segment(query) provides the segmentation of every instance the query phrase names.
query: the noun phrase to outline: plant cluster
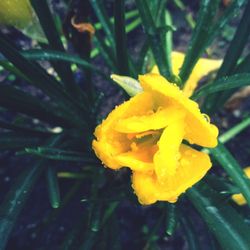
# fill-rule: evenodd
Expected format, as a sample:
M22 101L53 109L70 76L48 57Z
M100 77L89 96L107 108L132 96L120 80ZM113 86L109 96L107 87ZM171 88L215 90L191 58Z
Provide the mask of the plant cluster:
M0 208L0 250L12 245L9 240L21 214L41 178L47 188L51 211L42 215L42 219L36 230L46 229L64 213L68 211L73 198L82 204L81 211L63 239L54 249L128 249L120 232L124 232L121 216L135 206L141 214L153 211L157 213L154 219L149 217L138 225L133 224L131 249L158 249L166 238L175 237L175 233L181 232L190 249L206 249L197 233L197 228L203 226L204 235L209 245L207 249L250 249L249 207L250 195L249 169L245 172L225 144L250 125L249 116L227 131L218 135L218 128L210 120L223 109L224 103L239 89L250 84L250 54L247 48L250 32L250 0L233 0L224 5L218 0L201 0L195 21L185 9L188 5L179 0L136 0L127 6L124 0L112 1L113 14L108 14L106 2L99 0L77 1L60 1L65 7L64 19L52 10L52 1L42 0L0 0L0 7L0 58L1 74L12 76L4 78L0 83L0 157L7 152L25 166L14 173L16 178L2 201ZM213 41L224 31L231 20L242 15L222 60L203 58ZM184 54L173 50L173 36L178 35L171 11L174 7L184 14L192 32ZM118 106L104 119L103 114L113 107L104 107L109 101L106 95L110 87L119 89L127 101ZM6 32L6 24L22 31L34 45L25 49ZM129 45L130 33L141 28L143 32L140 48L134 56ZM108 88L100 91L102 83ZM85 197L80 193L85 188ZM198 85L205 78L205 84ZM47 245L40 248L48 249Z

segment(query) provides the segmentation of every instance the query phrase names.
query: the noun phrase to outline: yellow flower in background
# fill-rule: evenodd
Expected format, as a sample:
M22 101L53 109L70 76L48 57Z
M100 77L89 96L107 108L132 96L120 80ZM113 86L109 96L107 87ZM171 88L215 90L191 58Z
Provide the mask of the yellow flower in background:
M243 195L240 193L238 194L236 194L232 195L232 197L233 201L237 203L237 204L241 206L247 204L247 202ZM248 178L250 178L250 165L248 168L247 166L244 170L245 173Z
M192 72L183 89L184 94L189 97L193 94L193 92L196 88L200 80L210 72L219 68L222 62L222 60L200 58L196 64ZM173 51L171 55L172 59L173 69L173 74L178 75L183 62L185 57L185 54L181 53L182 52ZM151 72L153 73L157 73L159 74L158 66L154 66Z
M32 8L29 0L1 0L0 3L0 24L10 25L15 26L21 29L24 28L32 21L33 17L33 10Z
M183 144L183 139L191 144L195 144L206 147L215 147L217 143L218 130L216 126L212 125L208 120L200 111L197 103L187 98L178 87L170 83L163 77L158 74L150 74L139 76L139 80L142 87L143 91L122 104L116 107L100 125L96 127L95 134L96 139L93 142L93 148L96 154L108 168L117 169L124 167L129 167L132 171L132 186L141 204L152 204L158 200L171 202L175 202L180 194L200 180L210 168L211 164L209 156L202 152L196 150L187 145Z

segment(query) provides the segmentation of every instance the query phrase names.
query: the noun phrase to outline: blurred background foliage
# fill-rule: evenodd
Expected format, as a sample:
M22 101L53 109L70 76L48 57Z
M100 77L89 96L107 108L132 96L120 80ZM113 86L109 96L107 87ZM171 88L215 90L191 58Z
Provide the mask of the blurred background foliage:
M81 1L11 0L2 0L0 4L0 21L1 25L0 40L0 162L1 189L0 226L0 249L176 249L250 249L250 216L249 212L250 198L250 183L242 168L248 166L250 157L249 130L245 130L250 124L249 112L250 104L249 98L250 68L249 36L250 32L250 1L238 0L225 1L213 0L190 1L172 0L126 0L105 1L97 0ZM153 65L157 64L161 74L174 83L183 87L199 58L204 55L210 58L223 58L222 66L208 78L202 80L202 85L194 94L192 98L200 102L202 111L208 113L220 128L221 133L219 147L209 150L215 166L204 179L184 194L176 204L160 202L152 206L140 206L132 193L128 170L114 172L104 168L91 150L94 128L115 105L128 98L127 94L109 79L111 72L132 77L149 72ZM179 50L186 54L179 76L172 74L171 50ZM242 193L248 205L238 206L231 198L232 194Z

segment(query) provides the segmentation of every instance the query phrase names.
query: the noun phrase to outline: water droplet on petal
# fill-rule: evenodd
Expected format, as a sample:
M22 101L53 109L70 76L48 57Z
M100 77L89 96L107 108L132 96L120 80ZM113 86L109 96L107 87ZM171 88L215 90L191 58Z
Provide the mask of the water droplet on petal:
M210 117L206 114L202 113L204 114L202 114L205 119L209 124L210 122Z

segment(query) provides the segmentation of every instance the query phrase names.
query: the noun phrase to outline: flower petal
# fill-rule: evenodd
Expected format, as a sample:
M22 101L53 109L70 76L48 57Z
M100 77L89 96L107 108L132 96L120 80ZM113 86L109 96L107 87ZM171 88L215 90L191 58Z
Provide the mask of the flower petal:
M194 68L189 78L185 84L183 90L186 96L190 97L193 93L195 89L196 89L198 85L200 80L210 72L215 70L219 68L222 62L222 60L209 59L205 58L200 58L202 59L199 59Z
M184 94L188 97L190 97L193 93L197 86L200 80L210 72L219 68L222 62L222 60L214 59L200 58L193 69L193 70L189 78L185 84L183 90ZM173 72L175 75L179 75L179 72L184 60L185 56L186 55L180 52L174 51L173 51L171 55L173 64ZM152 73L160 74L157 66L154 66L151 72Z
M123 133L138 133L150 130L157 130L165 127L184 116L184 111L183 111L176 106L175 107L174 105L169 107L163 108L162 107L158 108L156 112L154 113L152 112L146 115L140 116L133 116L128 118L122 119L120 119L117 123L115 127L115 131L116 130Z
M129 151L131 142L127 137L127 135L116 131L114 128L118 120L122 118L126 118L132 115L143 115L149 110L153 108L153 101L151 95L144 92L139 94L115 108L102 123L96 129L94 134L97 140L93 140L92 146L97 156L102 160L104 164L113 169L117 169L123 166L115 160L114 156Z
M153 157L158 148L156 145L147 145L149 146L138 147L138 150L132 150L128 152L119 155L115 157L115 159L120 165L129 167L132 170L140 171L144 171L153 170L154 166L153 161Z
M218 130L216 126L212 125L200 111L197 103L191 100L183 94L183 92L175 85L170 83L163 77L157 74L147 74L142 76L139 76L139 80L143 88L147 92L154 92L155 102L158 102L158 105L165 107L165 106L178 105L186 112L186 119L187 129L185 137L190 143L194 143L206 147L216 147L217 143Z
M157 177L154 173L154 171L143 172L133 171L132 180L132 186L141 204L146 205L152 204L158 200L161 201L176 202L179 195L183 193L201 179L211 167L211 163L208 155L202 152L197 151L186 145L181 145L180 150L181 156L180 163L178 167L174 176L170 176L165 182L164 184L159 183Z
M178 166L178 162L180 157L179 149L183 139L185 131L185 129L184 116L183 119L180 119L172 123L164 129L160 139L157 144L158 144L159 150L156 152L154 156L155 172L159 182L161 183L165 183L166 179L170 176L171 176L175 175L177 166Z

